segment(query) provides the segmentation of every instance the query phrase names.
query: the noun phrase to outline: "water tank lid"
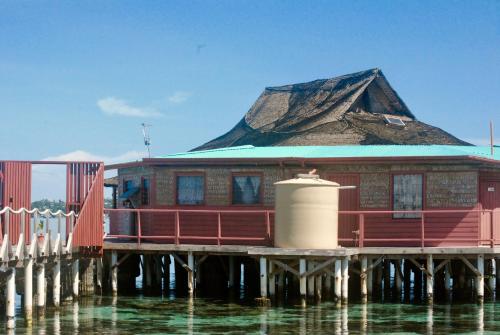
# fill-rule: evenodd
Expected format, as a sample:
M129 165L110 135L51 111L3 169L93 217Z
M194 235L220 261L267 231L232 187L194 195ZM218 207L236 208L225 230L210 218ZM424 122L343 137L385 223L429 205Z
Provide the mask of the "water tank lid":
M340 184L336 183L336 182L320 179L318 175L312 174L298 174L297 177L292 179L281 181L274 183L274 185L293 184L298 184L316 186L325 186L340 187Z

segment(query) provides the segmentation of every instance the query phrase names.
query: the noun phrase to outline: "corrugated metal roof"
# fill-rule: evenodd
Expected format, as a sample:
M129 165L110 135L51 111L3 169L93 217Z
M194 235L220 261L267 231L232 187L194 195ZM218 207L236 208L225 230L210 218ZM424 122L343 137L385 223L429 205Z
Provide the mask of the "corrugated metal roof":
M490 146L466 146L444 145L365 145L329 146L287 146L255 147L251 145L245 145L245 146L231 147L208 150L179 153L162 156L155 158L176 159L229 159L252 158L372 158L395 157L427 157L450 156L473 156L481 158L500 160L500 147L496 146L494 156L491 155Z

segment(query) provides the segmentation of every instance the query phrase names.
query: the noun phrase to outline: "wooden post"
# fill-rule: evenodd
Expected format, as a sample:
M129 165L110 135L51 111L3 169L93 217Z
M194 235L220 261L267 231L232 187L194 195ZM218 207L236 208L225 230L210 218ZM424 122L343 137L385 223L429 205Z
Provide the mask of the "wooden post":
M310 300L314 299L314 275L309 275L307 279L307 291L308 299L310 299ZM307 270L310 271L314 268L314 262L312 261L307 261Z
M341 295L342 278L342 274L341 263L342 263L341 259L336 259L335 264L335 280L334 293L334 297L335 301L340 302L342 294Z
M434 277L434 269L433 258L432 254L428 254L427 257L427 271L426 275L427 283L426 287L427 293L427 302L429 303L433 303L433 297Z
M112 293L113 295L117 295L118 291L118 269L117 262L118 258L117 253L116 251L112 251L111 256L111 283Z
M79 262L78 258L73 259L72 268L72 294L74 299L78 299L79 293Z
M409 302L410 300L410 295L411 275L411 265L409 260L405 259L403 262L403 273L404 271L403 279L403 283L404 297L405 301Z
M331 297L331 293L332 277L330 273L327 273L325 276L325 295L327 299L330 299Z
M383 271L384 269L384 293L387 293L389 292L391 287L390 282L390 272L391 264L390 260L386 259L384 261ZM385 294L384 295L385 298Z
M265 257L260 257L260 295L262 299L267 299L267 261Z
M269 294L272 299L276 298L275 297L276 281L276 275L273 273L274 269L274 265L272 260L270 260L269 263L269 271L268 269L269 276L268 274Z
M38 264L37 265L37 313L41 316L43 316L45 311L46 297L46 293L45 272L45 265L42 263Z
M187 275L188 279L188 293L192 298L194 291L194 277L195 267L194 260L194 256L192 252L189 252L188 255L188 264L187 264L189 268Z
M143 255L144 269L144 276L143 280L145 281L145 285L143 285L147 290L151 289L152 285L152 263L151 265L152 260L150 255Z
M485 255L481 254L477 256L477 269L479 273L476 277L476 285L477 299L479 303L482 303L484 299L484 256Z
M402 270L401 265L401 260L397 259L399 260L394 260L395 279L394 281L395 283L396 293L398 297L399 300L401 296L402 287L402 283L403 279L401 275Z
M306 305L306 296L307 286L306 277L303 275L307 272L306 265L306 260L302 258L299 261L300 284L300 291L301 303L304 308Z
M15 329L15 293L16 295L15 281L16 269L11 267L11 271L7 276L6 299L6 325L7 329Z
M234 256L228 256L229 266L228 272L229 270L228 286L230 289L234 288L235 274L235 263Z
M349 263L349 259L345 256L342 260L342 304L347 304L348 302L348 281L349 277L348 273Z
M96 277L97 287L99 290L101 295L102 295L103 289L103 262L102 258L97 258L96 263L97 261L96 268ZM79 268L79 261L78 263L78 270Z
M53 268L53 276L52 281L53 279L53 304L57 309L60 305L61 283L61 261L60 259L56 259Z
M371 258L369 257L367 257L367 267L368 265L369 269L367 269L367 278L366 276L367 284L367 295L368 299L371 299L373 292L373 268L371 268L371 267L373 263Z
M24 302L25 318L28 325L31 325L32 320L33 300L33 265L34 261L33 258L28 258L25 262L25 267L24 272L25 270L24 287ZM36 243L36 241L32 241L32 243Z
M445 265L445 271L444 269L445 274L444 285L446 295L449 297L452 288L451 275L451 264L449 263Z
M488 284L491 292L492 296L495 296L496 288L496 261L494 258L490 260L490 267Z
M163 276L164 276L163 280L164 284L164 291L165 291L169 290L170 286L170 255L168 254L166 255L164 255L163 272ZM201 273L201 270L199 266L197 271ZM197 277L198 279L199 275L197 272Z
M320 302L322 298L322 273L320 273L315 276L315 295L317 302Z
M360 262L361 264L360 282L361 288L360 286L361 294L361 302L363 303L367 303L368 298L367 277L367 269L368 263L367 256L361 256Z

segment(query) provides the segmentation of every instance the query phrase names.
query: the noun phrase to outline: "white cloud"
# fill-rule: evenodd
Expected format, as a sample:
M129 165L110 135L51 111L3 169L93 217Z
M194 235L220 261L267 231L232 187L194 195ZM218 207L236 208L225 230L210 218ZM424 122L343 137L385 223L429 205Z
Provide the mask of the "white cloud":
M54 199L54 200L65 199L66 185L66 165L41 165L33 165L32 172L32 200L38 200L43 198ZM139 160L147 156L147 152L135 151L130 151L114 156L98 155L82 150L74 151L55 156L46 157L42 160L49 161L88 161L103 162L109 164ZM105 177L110 177L116 174L116 171L105 171Z
M179 104L184 102L188 100L188 99L192 94L193 93L182 91L175 91L174 94L169 97L168 98L169 102L176 104Z
M152 108L139 107L135 107L130 105L124 100L114 97L108 97L97 100L97 105L105 114L112 115L118 115L130 117L159 117L163 115L156 110Z

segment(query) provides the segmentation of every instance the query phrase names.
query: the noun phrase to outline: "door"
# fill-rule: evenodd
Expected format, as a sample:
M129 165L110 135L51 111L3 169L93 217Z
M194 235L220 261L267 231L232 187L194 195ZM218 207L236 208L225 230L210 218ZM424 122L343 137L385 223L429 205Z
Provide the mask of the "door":
M339 211L357 211L359 207L359 175L351 174L334 174L328 176L327 179L335 182L343 186L356 186L356 189L344 189L339 190ZM357 215L340 214L339 217L339 231L338 229L339 243L342 246L353 246L357 245L358 218Z
M494 231L495 239L499 239L500 231L500 180L486 180L480 182L480 199L483 209L488 210L495 210L493 216L489 213L481 213L481 239L484 240L488 240L492 238L492 233ZM485 241L483 244L490 244Z

